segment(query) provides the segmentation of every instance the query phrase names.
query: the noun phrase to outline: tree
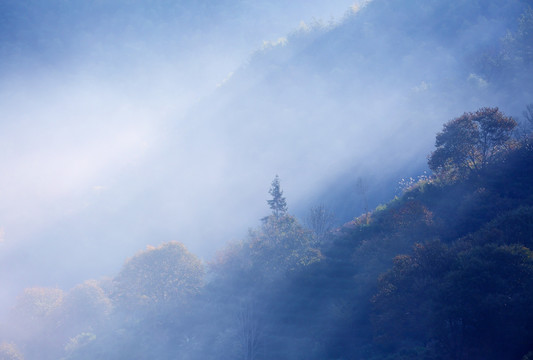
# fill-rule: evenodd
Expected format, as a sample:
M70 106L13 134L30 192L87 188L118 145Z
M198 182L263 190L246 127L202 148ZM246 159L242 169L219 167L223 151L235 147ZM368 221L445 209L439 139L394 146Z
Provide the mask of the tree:
M319 243L323 242L326 238L328 234L332 229L334 225L334 216L333 212L329 210L326 206L322 205L318 205L310 208L307 218L305 220L305 224L313 233L316 239L316 242Z
M481 247L474 247L465 251L458 252L453 268L443 277L439 296L435 299L436 333L440 341L453 353L462 354L464 359L518 359L530 350L532 342L533 280L533 254L530 249L518 245L500 246L489 244Z
M428 343L434 335L432 325L434 314L433 304L444 274L449 271L453 258L446 246L437 241L424 244L415 244L412 255L399 255L394 258L393 268L379 277L378 292L372 299L373 307L373 322L375 333L375 342L383 343L400 348L403 343L416 343L421 344Z
M444 125L442 132L438 133L436 137L436 150L429 156L428 165L435 173L463 177L473 171L479 172L492 162L497 154L506 148L512 131L517 125L516 121L500 112L497 107L493 108L485 107L474 113L466 113L461 116L450 121Z
M67 293L65 295L58 315L60 319L62 327L67 339L85 332L95 331L105 323L112 311L112 302L96 280L90 280L76 286Z
M269 192L273 199L267 201L268 204L273 214L277 218L286 215L287 211L287 206L285 197L283 197L283 192L280 187L279 178L277 174L272 182Z
M377 293L372 300L374 307L373 317L377 340L397 349L413 346L430 348L435 346L449 359L517 359L531 350L533 315L533 254L530 249L518 245L498 246L492 244L471 247L465 244L459 244L450 248L438 242L432 242L422 245L416 245L412 255L400 255L395 258L393 269L381 276Z
M312 247L312 238L311 233L300 225L296 218L290 215L286 215L282 217L278 217L272 215L264 219L262 226L258 229L249 231L249 240L250 256L253 264L270 276L277 275L279 270L283 272L295 269L302 266L306 266L318 260L320 256L318 250Z
M25 289L17 299L16 305L11 309L9 322L10 324L10 336L23 350L26 358L57 359L61 353L63 349L62 339L58 339L56 333L60 324L58 313L64 301L64 293L61 289L55 288L34 287Z
M150 247L127 261L118 275L114 280L115 288L114 298L118 301L118 306L127 311L156 309L163 311L168 308L182 305L199 292L203 282L204 272L203 265L197 257L187 251L183 244L176 242L170 242L157 247Z

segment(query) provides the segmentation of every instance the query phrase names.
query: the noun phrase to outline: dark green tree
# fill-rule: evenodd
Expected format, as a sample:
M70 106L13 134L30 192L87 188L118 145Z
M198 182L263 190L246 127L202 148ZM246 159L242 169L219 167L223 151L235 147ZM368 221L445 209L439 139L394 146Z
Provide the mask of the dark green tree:
M518 359L529 351L532 339L533 257L531 250L518 245L504 246L488 245L470 248L467 244L460 244L449 249L437 241L423 245L416 245L412 255L402 255L395 258L393 269L380 278L378 294L373 298L374 312L374 321L376 341L387 345L396 351L414 346L425 347L427 351L439 351L444 359L460 360L465 359Z
M280 187L280 182L277 174L272 182L269 192L273 199L267 201L268 204L271 210L273 215L277 218L281 217L286 215L287 211L287 206L285 197L283 197L283 192Z

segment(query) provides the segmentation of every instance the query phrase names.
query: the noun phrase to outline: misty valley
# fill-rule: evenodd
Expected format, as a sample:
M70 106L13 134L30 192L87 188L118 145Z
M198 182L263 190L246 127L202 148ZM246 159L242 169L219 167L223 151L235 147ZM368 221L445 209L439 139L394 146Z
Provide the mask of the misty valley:
M495 108L484 108L449 121L437 136L437 147L428 160L434 175L406 183L401 196L337 228L333 228L333 213L324 206L312 207L303 225L290 214L278 175L272 182L267 203L271 210L244 240L230 243L205 265L180 242L168 242L156 247L150 246L127 260L117 275L111 278L86 281L67 291L58 288L33 287L23 290L9 316L0 355L5 359L383 359L527 359L532 356L533 316L533 180L533 141L530 132L513 139L511 135L518 123Z
M0 150L0 286L0 360L500 360L533 360L533 3L528 0L379 0L285 1L206 0L26 1L0 0Z

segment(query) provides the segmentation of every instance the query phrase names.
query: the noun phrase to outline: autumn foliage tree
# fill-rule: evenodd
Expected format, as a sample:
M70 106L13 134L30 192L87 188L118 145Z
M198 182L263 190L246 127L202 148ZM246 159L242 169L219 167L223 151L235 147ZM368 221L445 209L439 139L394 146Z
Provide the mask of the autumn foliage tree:
M183 244L176 242L170 242L157 247L151 247L128 260L114 281L115 289L113 296L118 306L125 310L146 310L153 308L166 309L164 308L179 306L198 293L203 283L204 271L201 261L187 250Z
M431 170L438 174L447 174L453 177L463 177L472 172L479 172L494 160L495 156L507 147L512 131L517 125L516 120L506 116L496 108L484 107L473 113L467 113L446 123L442 131L436 135L436 150L429 155L428 164Z

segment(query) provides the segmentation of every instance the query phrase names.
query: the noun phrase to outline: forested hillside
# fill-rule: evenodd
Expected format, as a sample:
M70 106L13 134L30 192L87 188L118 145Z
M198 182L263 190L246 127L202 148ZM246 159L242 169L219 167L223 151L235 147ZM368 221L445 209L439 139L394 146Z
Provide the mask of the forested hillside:
M220 0L118 0L113 2L76 0L3 0L0 8L0 198L0 360L409 360L533 360L533 5L530 0L327 0Z
M404 3L391 0L358 1L352 8L350 0L218 1L119 0L112 2L72 0L20 1L7 0L0 3L0 106L4 121L0 121L0 166L5 170L0 182L0 234L0 273L5 274L6 298L0 298L0 308L10 307L17 292L35 284L68 288L86 278L116 274L121 260L147 245L178 239L200 258L210 259L229 239L240 238L262 215L264 182L278 172L291 196L291 213L303 220L309 207L322 204L334 211L338 225L396 195L398 178L414 177L427 169L425 157L442 122L465 110L498 105L502 111L518 119L525 105L532 101L531 8L528 0L463 1L415 0ZM332 8L338 16L328 18Z
M335 229L330 229L330 216L325 208L314 208L304 226L290 214L278 176L272 182L268 204L271 211L244 240L228 244L210 264L203 264L180 243L174 242L147 248L128 260L114 278L87 281L67 291L56 288L28 288L20 295L7 324L2 330L2 359L381 359L529 359L533 354L533 147L528 129L517 132L515 121L495 108L484 108L450 120L437 136L436 149L428 156L433 175L408 185L401 196Z
M531 88L533 65L531 38L533 13L525 1L436 1L419 0L403 2L377 0L363 3L339 22L304 23L295 31L255 52L248 62L232 74L215 93L191 111L190 116L199 122L191 133L213 123L209 130L217 145L236 167L243 166L252 173L267 176L266 171L288 174L303 184L293 190L299 215L316 202L326 202L344 222L365 209L356 183L361 179L367 182L367 201L374 206L394 196L397 178L416 175L426 169L425 157L419 155L431 149L433 135L445 119L455 116L458 109L474 109L493 104L517 118L533 96ZM304 185L313 189L311 195L299 193ZM314 180L307 185L306 174L310 174ZM234 181L250 181L248 175ZM297 157L297 167L289 160ZM290 152L281 151L290 144Z

